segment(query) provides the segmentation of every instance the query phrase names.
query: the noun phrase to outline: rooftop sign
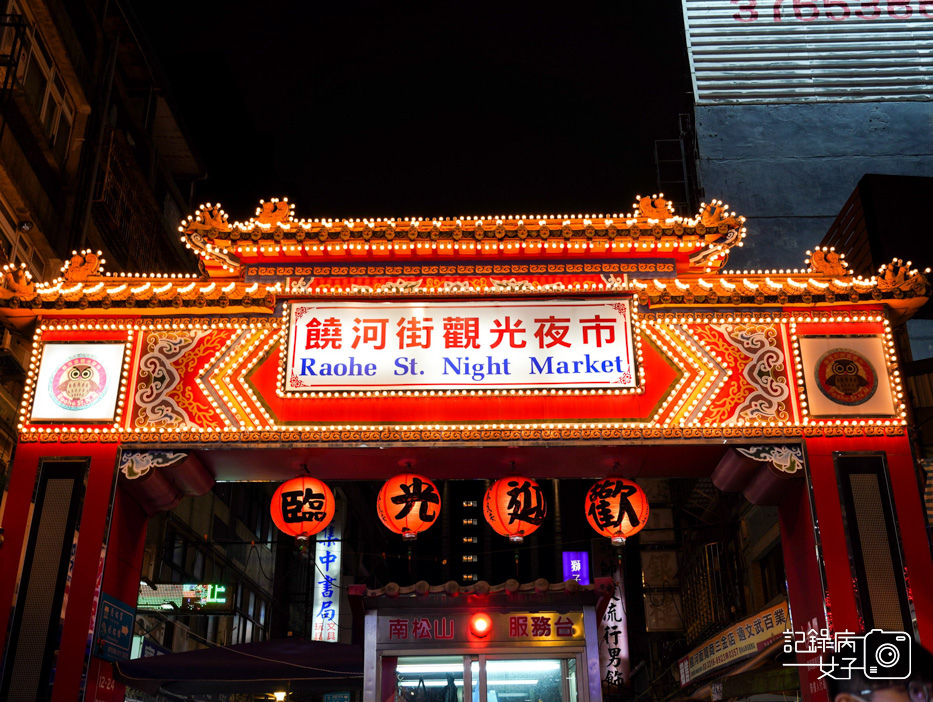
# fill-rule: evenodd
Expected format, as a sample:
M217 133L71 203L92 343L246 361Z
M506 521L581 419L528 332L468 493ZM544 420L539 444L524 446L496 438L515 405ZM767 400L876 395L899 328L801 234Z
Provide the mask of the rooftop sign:
M931 92L929 77L931 62L927 48L933 38L933 3L928 0L767 0L683 0L687 40L697 104L902 100L930 100Z
M323 391L511 389L628 388L637 387L632 338L632 311L629 299L590 300L377 303L359 302L293 302L290 308L289 341L285 362L283 385L284 392Z

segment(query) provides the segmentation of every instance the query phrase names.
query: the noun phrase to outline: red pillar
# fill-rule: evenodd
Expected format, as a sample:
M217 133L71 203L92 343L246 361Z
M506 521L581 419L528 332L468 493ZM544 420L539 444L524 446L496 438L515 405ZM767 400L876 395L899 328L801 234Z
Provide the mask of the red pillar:
M115 496L102 585L102 591L128 604L134 605L138 599L139 582L145 547L145 539L148 522L148 517L145 511L128 491L118 486ZM124 699L125 685L113 680L113 664L92 655L89 666L84 702L115 702Z
M20 443L11 470L11 479L3 516L5 542L0 552L0 634L5 642L10 613L32 512L32 498L40 459L45 457L90 459L80 524L80 530L68 594L52 697L53 701L73 701L79 697L90 631L96 611L98 576L101 572L110 503L116 472L118 443Z
M816 547L807 486L805 480L797 480L779 505L779 519L788 595L794 631L821 630L827 627L824 606L820 567ZM825 685L819 678L820 672L818 667L799 667L802 699L806 702L824 702L828 699ZM799 653L796 663L809 666L819 661Z
M922 584L933 582L933 561L927 539L921 501L909 442L906 437L853 438L819 438L807 439L809 469L821 541L821 555L824 565L834 631L860 631L860 622L854 593L839 493L833 457L834 452L877 452L885 454L893 497L895 515L909 579L921 643L928 647L933 646L933 589Z

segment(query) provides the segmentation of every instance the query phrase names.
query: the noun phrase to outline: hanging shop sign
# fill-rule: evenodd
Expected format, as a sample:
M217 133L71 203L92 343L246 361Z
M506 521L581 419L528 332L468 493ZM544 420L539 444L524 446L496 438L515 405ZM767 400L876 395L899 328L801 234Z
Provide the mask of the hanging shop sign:
M491 612L461 612L441 614L395 615L379 616L377 628L377 641L382 644L412 644L423 645L428 642L471 643L513 643L525 645L545 645L578 644L584 637L583 612ZM473 621L478 616L483 616L488 625L478 633Z
M332 520L335 510L335 499L329 487L318 479L308 476L294 478L280 485L273 495L270 507L270 512L274 523L281 531L305 542L309 537L323 530Z
M340 512L317 536L314 555L314 612L312 620L312 640L338 643L339 639L339 625L341 609L342 576L342 541L344 508L340 507Z
M282 382L284 392L325 391L518 389L629 388L637 386L632 337L632 307L629 299L606 300L413 303L325 303L293 302L290 306L288 347L285 354Z
M430 527L436 520L441 508L440 495L434 483L426 477L409 473L405 473L390 478L382 487L377 497L377 514L384 525L393 532L401 535L406 540L414 540L420 532Z
M590 563L588 551L562 551L562 557L563 575L564 581L571 580L575 580L582 585L590 585Z
M591 487L587 494L585 504L587 520L594 529L604 536L609 537L614 545L622 545L627 538L641 531L646 524L649 512L648 499L643 490L634 482L621 478L611 477L598 482Z
M782 635L788 627L789 617L787 601L777 604L725 629L704 642L679 661L681 687L685 687L692 682L717 670L728 667L757 653Z
M98 615L94 653L99 657L109 661L125 660L129 658L132 645L132 638L135 622L135 608L105 593L102 593Z
M221 583L161 583L155 584L141 583L137 601L137 610L142 611L154 611L165 610L174 613L189 615L194 614L203 614L214 615L234 612L234 588Z
M109 422L114 420L121 387L125 347L123 343L47 343L43 345L30 420L37 422Z
M494 531L515 543L522 543L524 537L534 532L543 522L547 513L547 507L542 488L535 480L518 476L511 476L497 480L485 492L483 510L485 518Z

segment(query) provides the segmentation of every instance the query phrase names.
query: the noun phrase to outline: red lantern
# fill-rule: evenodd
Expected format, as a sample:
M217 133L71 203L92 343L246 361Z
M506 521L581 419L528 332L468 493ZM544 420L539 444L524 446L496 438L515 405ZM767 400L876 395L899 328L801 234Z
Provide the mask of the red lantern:
M395 533L401 534L404 540L415 540L419 532L424 531L435 522L441 507L440 496L434 483L426 477L409 473L405 473L390 478L381 489L377 498L377 513L384 525Z
M497 481L486 491L484 501L484 515L490 526L499 534L508 537L511 542L520 543L540 526L546 516L547 510L543 490L534 480L518 476L510 476Z
M591 487L586 496L586 516L591 526L602 535L610 538L614 545L622 545L627 538L639 532L646 524L649 512L648 500L643 490L635 483L629 480L617 477L610 477L598 482Z
M335 512L335 500L332 492L326 484L315 478L308 476L294 478L280 485L273 495L270 510L273 521L280 530L303 541L324 529L331 521Z

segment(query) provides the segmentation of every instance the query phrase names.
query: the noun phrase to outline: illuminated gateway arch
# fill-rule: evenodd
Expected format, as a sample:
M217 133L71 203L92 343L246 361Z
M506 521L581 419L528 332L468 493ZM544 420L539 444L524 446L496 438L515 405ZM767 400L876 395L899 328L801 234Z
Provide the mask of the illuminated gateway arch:
M602 478L614 471L635 478L711 475L717 487L778 508L793 628L859 631L865 594L853 590L854 533L887 528L891 568L871 586L889 588L906 629L933 638L933 570L906 423L905 389L892 330L926 301L930 285L923 274L895 261L871 278L855 277L835 251L817 249L795 270L723 271L729 252L746 237L745 221L716 200L690 218L676 216L664 198L639 198L631 213L406 219L301 220L286 201L264 202L250 221L230 223L219 206L205 205L181 224L181 235L200 263L201 276L129 274L107 271L97 252L77 252L52 283L35 284L19 269L5 271L0 313L7 324L34 331L32 358L18 425L19 442L2 508L3 543L0 555L0 628L7 642L4 684L32 698L55 655L53 699L74 700L102 664L90 642L103 596L135 604L148 515L173 507L184 495L203 495L219 480L285 481L310 464L317 479L386 480L406 457L416 459L418 472L436 479L498 479L518 464L541 478ZM599 670L585 665L584 699L600 700ZM379 617L366 655L381 656L383 621ZM366 699L383 699L375 671L363 687ZM803 696L816 698L809 670L801 667ZM570 507L563 519L586 519Z

